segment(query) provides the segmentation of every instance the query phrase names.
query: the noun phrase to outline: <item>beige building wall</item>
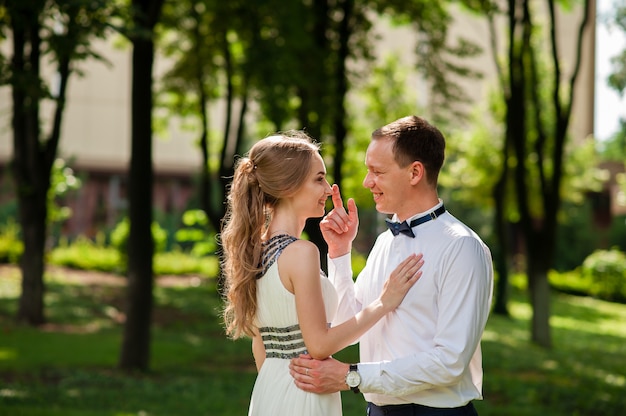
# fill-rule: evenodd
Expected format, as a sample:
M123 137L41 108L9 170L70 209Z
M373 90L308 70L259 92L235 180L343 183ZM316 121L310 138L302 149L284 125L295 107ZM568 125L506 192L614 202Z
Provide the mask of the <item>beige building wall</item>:
M12 152L11 115L11 94L10 88L5 86L6 87L0 87L0 163L6 163L11 158Z
M82 63L83 77L72 76L69 83L67 106L63 124L59 155L65 158L74 158L74 166L117 170L125 170L130 156L130 105L131 75L130 68L131 48L120 49L113 46L114 39L109 39L107 43L101 41L94 46L109 61L110 65L92 60ZM173 119L167 137L155 137L153 157L156 170L167 172L196 172L201 162L200 154L194 143L195 133L178 129ZM579 80L576 87L576 96L570 130L578 141L593 133L594 83L594 59L595 25L591 24L586 32L585 49ZM487 91L495 85L495 68L488 43L489 35L486 20L457 12L455 23L450 33L454 37L461 35L468 37L482 46L485 53L471 65L485 74L483 81L466 83L467 92L476 104L485 98ZM379 56L392 52L398 53L411 69L414 65L414 54L415 36L410 28L393 28L383 19L375 29L381 36L378 46ZM8 160L12 152L10 122L10 91L7 87L0 89L0 162ZM559 38L564 44L573 45L580 13L570 13L559 19ZM428 86L416 75L410 79L409 89L415 87L420 105L428 105ZM561 62L567 78L573 67L573 48L568 48ZM158 72L166 64L157 58L154 64ZM504 36L500 36L499 44L503 51L507 44Z
M62 134L59 145L59 156L73 161L75 166L118 171L127 169L130 156L130 134L131 48L123 49L113 46L113 38L107 42L97 41L94 45L95 49L108 60L108 64L92 60L81 63L80 67L84 74L81 78L74 73L69 80L67 95L67 103L63 119ZM201 155L194 143L193 134L176 128L175 120L172 120L171 127L165 135L156 135L153 144L153 159L156 170L168 172L197 172L201 162ZM0 89L0 148L0 162L9 159L12 151L10 88L6 87ZM47 106L42 109L44 118L51 116L51 109ZM44 134L49 132L49 126L45 126Z
M496 68L492 51L487 19L463 12L458 8L453 10L454 22L449 31L450 40L464 37L479 45L483 50L483 55L463 63L483 74L483 80L464 82L463 87L472 101L466 106L467 110L486 99L488 93L498 87ZM569 130L575 141L582 140L593 134L594 126L595 44L595 1L591 0L593 13L584 34L584 44L580 71L576 85L573 111ZM394 53L401 57L408 67L415 67L415 52L416 37L411 28L393 28L389 22L383 20L376 29L381 37L378 48L380 58L389 53ZM559 14L557 19L560 60L563 82L568 81L574 68L575 48L582 12L580 8L571 12ZM427 108L429 91L424 81L415 76L410 79L410 88L415 88L419 106ZM499 33L497 40L500 58L505 54L508 40L506 36L506 21L502 19L495 23Z

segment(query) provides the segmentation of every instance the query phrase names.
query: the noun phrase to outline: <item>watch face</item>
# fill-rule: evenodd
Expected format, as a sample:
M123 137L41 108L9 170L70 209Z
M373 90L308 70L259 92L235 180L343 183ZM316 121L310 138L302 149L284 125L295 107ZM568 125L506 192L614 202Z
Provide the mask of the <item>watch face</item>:
M350 371L347 375L346 380L346 384L350 387L355 387L359 385L360 383L360 376L358 372L354 371Z

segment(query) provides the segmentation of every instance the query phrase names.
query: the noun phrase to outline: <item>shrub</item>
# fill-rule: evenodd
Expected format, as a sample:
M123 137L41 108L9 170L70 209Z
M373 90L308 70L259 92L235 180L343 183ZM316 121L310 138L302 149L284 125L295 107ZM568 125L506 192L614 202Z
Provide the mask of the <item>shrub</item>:
M204 211L200 210L189 210L183 213L182 220L184 227L179 230L175 233L175 239L185 250L189 249L192 255L200 257L215 253L217 246L215 235L207 231L208 227L208 219Z
M122 272L126 271L128 263L128 241L130 229L130 222L127 216L121 221L120 221L112 231L110 237L110 242L113 247L118 250L120 257L120 265ZM156 222L152 222L151 229L154 242L154 254L160 253L164 252L167 244L167 232Z
M586 258L581 267L581 273L583 277L590 279L592 283L590 288L591 294L605 300L626 302L626 255L616 248L609 250L598 250L594 252Z
M548 273L548 278L551 286L560 292L583 296L587 296L591 295L591 287L593 283L590 277L583 276L581 273L580 266L574 270L561 272L554 270L550 270Z
M23 244L20 238L19 226L11 217L0 229L0 263L17 263L23 251Z
M123 220L118 223L111 233L110 237L111 245L120 251L120 253L128 253L127 245L130 229L130 222L127 216ZM160 253L165 251L167 239L167 232L156 222L152 222L151 229L154 241L155 253Z
M197 274L208 277L215 277L218 273L218 260L216 256L210 256L198 257L183 252L179 250L175 250L168 252L156 254L153 261L154 267L154 273L157 275L176 275Z
M49 253L47 260L50 264L84 270L93 270L121 274L125 274L125 266L122 262L121 254L117 248L104 245L102 240L94 242L82 236L70 243L62 240L59 245ZM214 278L218 273L218 261L216 256L197 257L177 250L167 252L155 253L153 261L155 275L176 275L195 274Z
M70 244L62 241L59 245L50 252L47 259L49 263L57 265L86 270L93 270L117 273L121 272L121 260L119 251L114 248L106 247L93 242L85 237L78 237L75 241Z

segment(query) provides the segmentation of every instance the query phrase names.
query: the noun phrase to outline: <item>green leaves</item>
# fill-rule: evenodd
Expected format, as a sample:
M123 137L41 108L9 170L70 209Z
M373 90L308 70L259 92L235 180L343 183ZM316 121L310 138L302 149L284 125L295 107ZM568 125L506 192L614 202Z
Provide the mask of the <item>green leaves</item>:
M188 210L183 214L182 221L185 227L176 231L175 236L176 241L180 243L183 248L190 247L191 254L198 257L203 257L215 253L217 247L217 243L214 238L214 234L209 233L208 228L209 221L204 211L200 210Z

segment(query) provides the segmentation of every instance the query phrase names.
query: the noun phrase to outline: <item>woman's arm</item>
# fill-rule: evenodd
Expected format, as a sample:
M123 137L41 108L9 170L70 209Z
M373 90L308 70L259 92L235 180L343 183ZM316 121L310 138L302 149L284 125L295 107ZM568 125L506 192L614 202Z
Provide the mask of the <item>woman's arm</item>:
M284 286L295 295L299 323L308 352L314 358L323 359L353 343L387 313L395 309L401 302L408 291L421 275L420 269L423 262L420 255L411 255L398 266L391 274L380 297L350 319L338 326L329 328L324 306L319 274L320 272L319 251L313 243L304 240L300 240L288 246L278 260L279 273Z
M256 332L252 340L252 350L257 370L259 372L264 362L266 354L263 342L260 333Z

